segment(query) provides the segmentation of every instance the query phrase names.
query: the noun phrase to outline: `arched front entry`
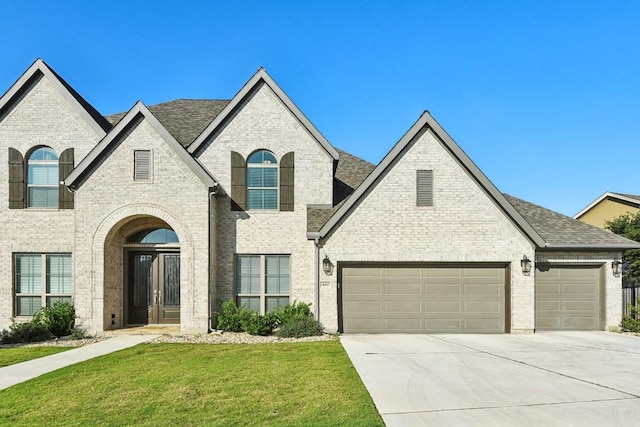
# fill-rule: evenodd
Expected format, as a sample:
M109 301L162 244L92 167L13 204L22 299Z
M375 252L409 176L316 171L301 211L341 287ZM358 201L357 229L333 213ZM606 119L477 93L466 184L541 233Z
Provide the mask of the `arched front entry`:
M180 324L181 298L181 247L178 235L168 223L158 217L147 215L134 215L117 222L106 237L104 247L104 284L105 330L137 325L160 324Z
M126 325L163 324L180 324L180 260L179 241L176 234L172 229L165 227L150 227L128 236L126 240L124 257L125 261L125 293L124 298L126 310Z

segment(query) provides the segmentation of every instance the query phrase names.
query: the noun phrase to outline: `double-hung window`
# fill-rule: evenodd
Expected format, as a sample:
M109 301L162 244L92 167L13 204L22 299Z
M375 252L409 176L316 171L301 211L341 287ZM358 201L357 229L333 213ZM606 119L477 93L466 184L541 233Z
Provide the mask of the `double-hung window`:
M14 259L15 316L31 316L45 305L52 305L56 302L72 301L72 273L71 254L15 254Z
M271 152L264 150L259 150L250 155L247 161L247 205L248 209L271 210L278 210L278 167L276 158Z
M262 314L289 304L290 280L290 255L236 255L236 277L237 305L245 306Z
M58 208L59 182L59 160L57 155L52 149L45 147L41 147L32 152L28 160L27 186L28 190L28 206L42 208Z

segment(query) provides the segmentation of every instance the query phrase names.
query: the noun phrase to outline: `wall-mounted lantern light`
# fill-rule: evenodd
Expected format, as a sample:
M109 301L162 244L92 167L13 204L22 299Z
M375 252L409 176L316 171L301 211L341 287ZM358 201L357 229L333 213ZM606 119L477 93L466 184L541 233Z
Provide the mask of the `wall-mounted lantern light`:
M529 275L531 271L532 263L530 259L525 255L524 255L521 261L521 265L522 271L524 275Z
M333 270L333 266L329 258L328 259L328 255L325 255L325 257L323 261L322 262L322 268L325 274L330 276L331 275L332 275Z
M612 269L614 276L619 277L622 271L622 267L623 263L622 261L616 258L612 263Z

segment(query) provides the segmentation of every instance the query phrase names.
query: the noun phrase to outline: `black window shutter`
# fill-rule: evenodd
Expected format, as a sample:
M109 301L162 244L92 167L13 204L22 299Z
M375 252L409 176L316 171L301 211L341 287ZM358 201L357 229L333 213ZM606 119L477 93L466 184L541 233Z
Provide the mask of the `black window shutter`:
M280 211L294 211L294 151L284 154L280 162Z
M13 148L9 148L9 163L8 167L9 173L9 209L23 209L26 205L25 193L26 193L24 162L22 154L17 150Z
M74 168L74 148L70 148L63 151L59 158L59 209L74 209L74 194L66 188L66 187L62 182Z
M232 204L231 209L234 211L246 210L247 204L247 187L246 183L247 181L246 162L242 155L233 151L231 153L231 192Z

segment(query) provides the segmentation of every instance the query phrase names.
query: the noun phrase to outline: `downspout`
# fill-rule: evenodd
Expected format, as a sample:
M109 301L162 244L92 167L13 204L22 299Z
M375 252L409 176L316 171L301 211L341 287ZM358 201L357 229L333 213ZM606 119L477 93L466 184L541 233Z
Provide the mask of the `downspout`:
M314 302L316 309L315 308L316 314L316 320L320 322L320 250L321 246L319 237L314 238L316 256L315 257L315 302Z
M207 220L208 224L208 328L208 332L214 331L213 324L213 313L212 306L213 300L212 295L213 291L212 276L212 254L213 245L212 238L212 226L211 221L212 205L213 199L216 194L216 188L209 188L208 209L208 216Z

